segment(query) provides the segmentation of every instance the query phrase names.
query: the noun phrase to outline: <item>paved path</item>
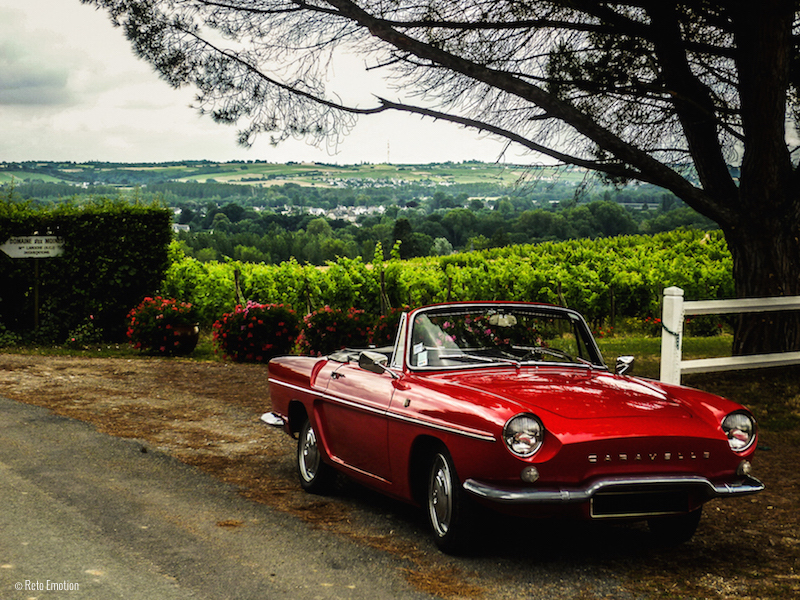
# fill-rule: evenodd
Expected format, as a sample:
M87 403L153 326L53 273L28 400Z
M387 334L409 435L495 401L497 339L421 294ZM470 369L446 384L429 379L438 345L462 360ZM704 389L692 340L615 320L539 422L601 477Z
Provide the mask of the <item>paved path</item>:
M47 410L0 398L0 597L4 599L77 600L268 599L346 599L431 598L410 588L402 576L403 561L387 554L363 548L324 532L316 531L297 520L241 498L235 490L159 452L144 452L138 443L101 434L85 423L53 415Z

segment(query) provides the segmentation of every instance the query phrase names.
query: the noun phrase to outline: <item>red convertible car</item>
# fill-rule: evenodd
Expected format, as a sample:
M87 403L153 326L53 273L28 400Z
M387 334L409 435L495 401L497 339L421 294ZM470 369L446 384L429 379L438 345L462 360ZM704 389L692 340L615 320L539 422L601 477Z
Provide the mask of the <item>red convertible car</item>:
M572 516L591 519L647 520L652 532L670 542L686 541L695 533L704 503L714 498L737 497L761 491L764 484L750 475L750 460L757 446L757 425L751 413L740 405L705 392L628 376L632 358L620 358L613 373L606 365L584 320L575 310L530 303L473 302L422 307L403 314L393 348L344 349L325 357L288 356L275 358L268 364L272 409L263 419L297 437L297 465L301 487L312 493L325 493L337 470L378 491L424 507L437 545L447 553L465 549L479 505L526 516Z

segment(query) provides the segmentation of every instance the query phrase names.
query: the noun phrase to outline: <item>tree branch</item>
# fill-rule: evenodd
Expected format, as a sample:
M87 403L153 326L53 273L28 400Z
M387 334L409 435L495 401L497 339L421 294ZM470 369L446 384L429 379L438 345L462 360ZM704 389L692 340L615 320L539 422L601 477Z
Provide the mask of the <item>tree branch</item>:
M334 6L342 16L359 24L370 31L373 36L388 43L401 51L429 60L451 70L528 101L570 126L582 135L595 142L598 146L611 152L622 162L631 165L639 178L670 190L680 197L691 199L719 218L719 212L702 190L694 186L678 173L643 151L626 142L580 110L538 87L506 73L483 66L411 37L388 26L381 20L368 13L349 0L327 0L328 4Z
M635 179L650 183L640 171L624 167L621 163L592 161L564 153L537 143L522 136L510 130L481 121L426 108L395 102L379 97L381 107L375 111L386 110L394 110L423 116L458 124L482 132L487 132L518 144L532 151L551 157L564 164L568 164L602 172L611 176L630 179ZM546 119L551 117L542 114L536 119Z

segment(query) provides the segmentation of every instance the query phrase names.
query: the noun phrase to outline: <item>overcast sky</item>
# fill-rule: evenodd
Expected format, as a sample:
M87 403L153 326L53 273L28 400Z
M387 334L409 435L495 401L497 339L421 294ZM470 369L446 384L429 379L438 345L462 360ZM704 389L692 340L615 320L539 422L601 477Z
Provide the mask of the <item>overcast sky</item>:
M236 128L219 125L189 107L195 93L190 89L175 90L159 79L148 64L136 58L121 31L112 27L106 15L75 0L0 0L0 161L23 161L27 160L149 162L198 159L218 160L315 161L351 164L362 162L422 163L478 159L489 162L499 159L503 143L454 126L405 115L383 115L361 119L353 133L334 152L292 140L273 148L265 135L249 150L236 145ZM504 162L531 161L513 150L505 155Z

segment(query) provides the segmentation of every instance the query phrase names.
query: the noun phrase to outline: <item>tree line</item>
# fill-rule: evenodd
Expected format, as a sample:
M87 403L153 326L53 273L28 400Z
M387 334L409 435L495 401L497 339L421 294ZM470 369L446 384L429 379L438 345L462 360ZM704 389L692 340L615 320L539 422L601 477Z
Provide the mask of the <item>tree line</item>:
M230 259L248 262L274 264L293 259L320 266L339 257L370 259L377 243L381 244L387 257L399 240L399 258L449 255L454 252L489 249L511 245L669 231L682 227L712 229L716 226L666 193L648 202L621 203L607 192L578 200L572 192L556 201L534 202L531 198L506 195L491 199L470 197L464 193L437 190L432 196L405 201L374 204L363 202L355 205L378 207L374 212L357 214L342 205L322 214L298 210L283 210L259 210L234 202L206 205L205 210L183 207L177 219L191 228L178 236L187 254L203 262ZM637 204L633 210L625 205Z
M321 265L341 257L370 259L378 242L388 256L398 240L400 257L404 259L531 243L669 231L683 227L711 230L716 225L686 206L672 194L653 186L628 186L617 189L605 185L590 186L568 181L539 181L513 187L492 183L478 183L432 186L422 182L394 182L366 181L341 187L303 186L291 183L273 186L188 181L156 182L123 194L135 201L158 201L174 210L175 222L189 228L177 234L186 254L203 262L231 260L259 263L276 264L293 258L302 263ZM119 188L108 186L89 186L82 188L62 183L29 182L14 186L14 196L41 206L66 200L79 203L95 195L123 195Z

